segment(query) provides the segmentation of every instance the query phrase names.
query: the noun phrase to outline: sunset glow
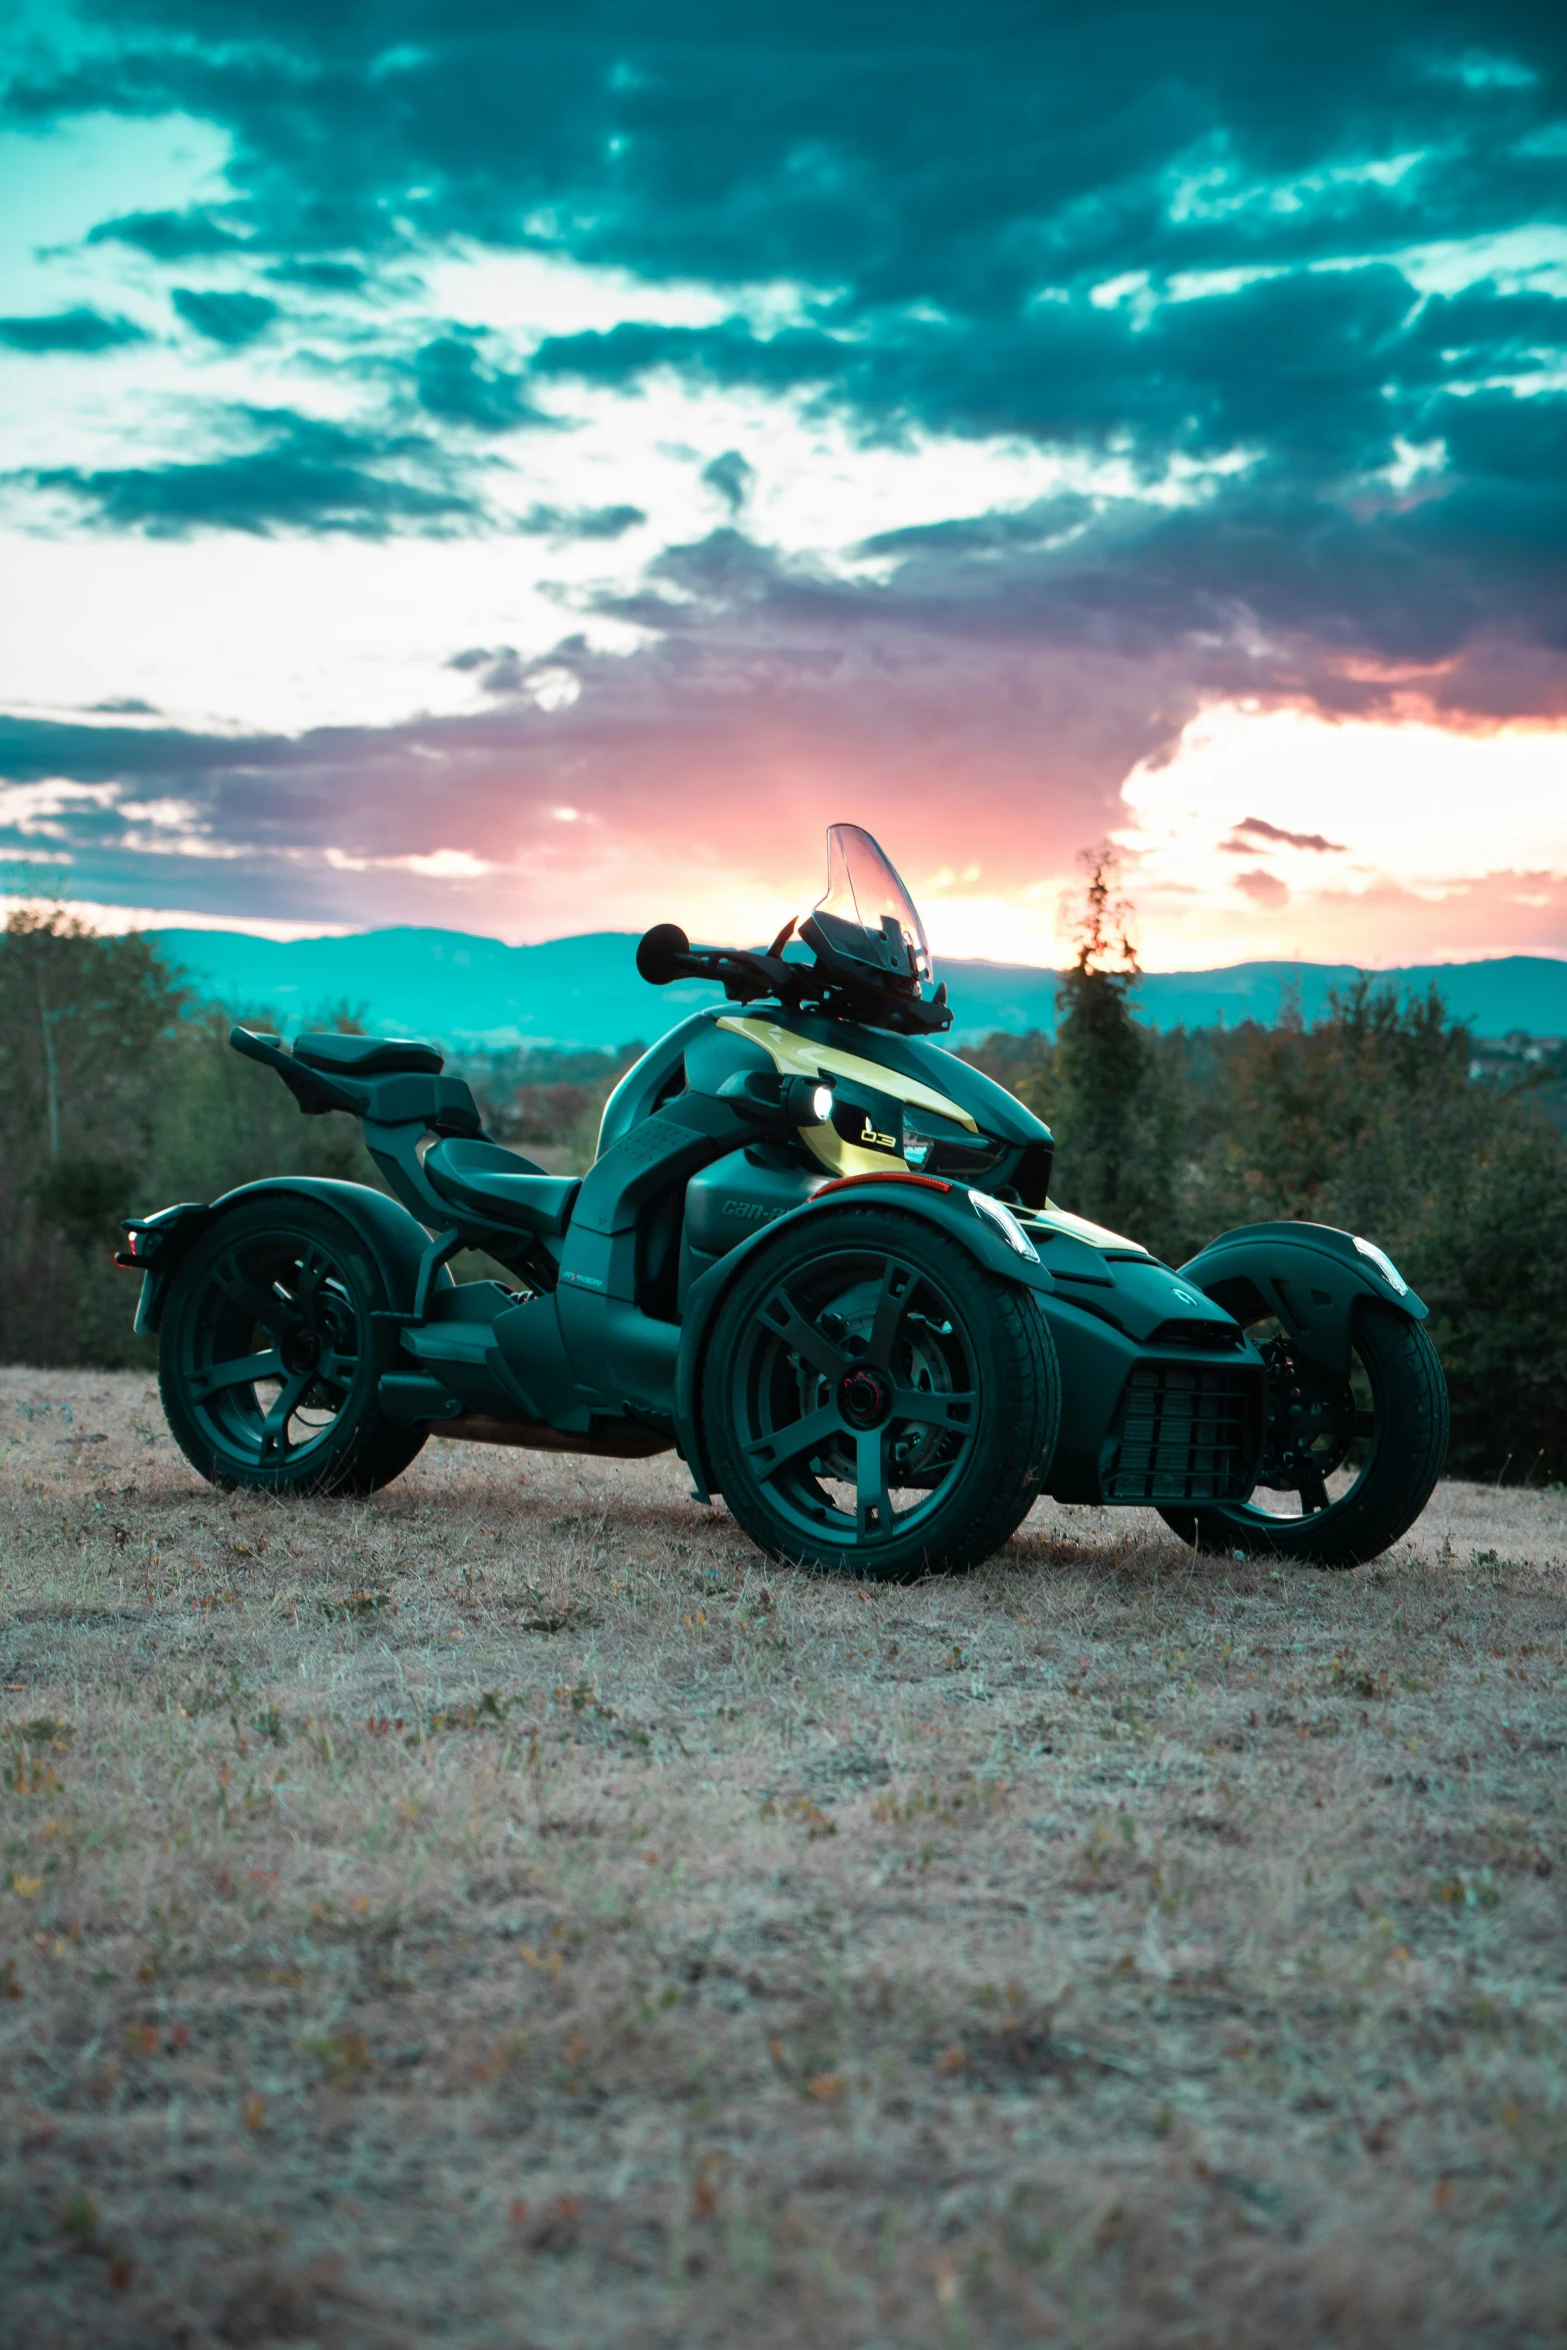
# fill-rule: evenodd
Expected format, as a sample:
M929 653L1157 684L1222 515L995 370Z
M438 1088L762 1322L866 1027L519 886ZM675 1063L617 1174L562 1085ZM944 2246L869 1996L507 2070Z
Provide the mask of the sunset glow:
M0 857L11 896L55 888L97 919L311 931L417 921L528 939L677 918L695 935L760 939L820 891L824 825L853 819L878 834L920 898L937 954L1055 963L1068 951L1080 851L1113 842L1153 969L1279 956L1383 963L1567 951L1567 675L1561 631L1567 452L1567 96L1546 32L1435 36L1415 10L1358 29L1355 64L1237 12L1101 11L1097 31L1018 33L1008 12L919 17L888 50L886 16L801 19L784 46L694 10L581 14L568 52L531 11L332 12L142 0L131 10L25 10L10 34L10 127L1 134Z

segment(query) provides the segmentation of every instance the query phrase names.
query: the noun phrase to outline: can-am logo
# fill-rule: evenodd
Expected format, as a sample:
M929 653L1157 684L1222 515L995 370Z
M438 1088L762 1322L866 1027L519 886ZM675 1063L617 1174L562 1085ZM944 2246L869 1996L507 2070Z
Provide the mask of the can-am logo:
M771 1220L779 1211L766 1205L739 1201L725 1201L719 1211L723 1216L752 1221Z

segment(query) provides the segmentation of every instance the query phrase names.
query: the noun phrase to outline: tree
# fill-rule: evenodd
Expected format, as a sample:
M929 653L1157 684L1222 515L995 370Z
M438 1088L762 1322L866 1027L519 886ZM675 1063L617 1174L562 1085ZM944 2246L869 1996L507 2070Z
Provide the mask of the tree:
M1185 1157L1182 1206L1187 1225L1210 1232L1271 1216L1329 1223L1384 1245L1431 1310L1431 1330L1444 1362L1453 1409L1452 1468L1457 1474L1567 1476L1567 1177L1567 1147L1528 1095L1472 1081L1473 1039L1450 1018L1437 991L1406 997L1362 973L1309 1029L1294 1007L1271 1029L1253 1025L1207 1039L1207 1082L1188 1112L1203 1141Z
M1073 1211L1164 1251L1174 1227L1176 1108L1164 1081L1157 1039L1131 1008L1140 970L1131 930L1133 907L1114 893L1119 873L1113 852L1102 846L1081 858L1087 880L1073 963L1064 974L1056 1001L1060 1017L1052 1073L1058 1156L1053 1191Z
M0 940L0 1347L10 1359L58 1360L84 1348L97 1357L109 1343L107 1280L82 1282L88 1261L96 1257L101 1274L138 1167L146 1157L159 1110L159 1063L173 1038L186 998L144 937L99 937L58 910L13 913Z
M226 1049L231 1016L216 1007L199 1006L142 935L98 936L58 908L13 913L0 936L0 1359L45 1363L146 1363L152 1349L133 1335L134 1283L110 1265L121 1218L184 1199L210 1199L240 1183L270 1173L309 1172L380 1183L353 1121L342 1117L302 1119L278 1082ZM354 1025L347 1012L326 1017L327 1025Z

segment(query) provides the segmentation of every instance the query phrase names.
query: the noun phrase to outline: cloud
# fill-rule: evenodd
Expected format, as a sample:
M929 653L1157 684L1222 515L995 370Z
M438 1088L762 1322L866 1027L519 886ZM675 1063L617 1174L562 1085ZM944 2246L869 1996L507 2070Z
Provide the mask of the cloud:
M731 449L720 454L703 467L700 479L723 500L733 518L739 516L756 481L755 470L738 450Z
M1286 885L1274 875L1260 867L1234 876L1234 885L1259 907L1270 910L1281 908L1289 902L1290 893Z
M278 305L266 298L242 291L203 291L176 287L171 294L172 305L180 317L198 333L226 348L235 349L247 345L265 333L279 315Z
M114 241L131 247L158 262L175 262L233 253L242 249L248 240L209 207L182 211L135 212L107 220L92 228L86 241L90 246Z
M618 504L595 508L564 508L536 503L519 522L518 528L524 532L561 539L613 540L646 523L648 518L643 509L630 504Z
M998 0L884 16L858 0L796 8L788 29L689 0L554 21L487 0L404 0L395 13L263 0L84 0L93 40L18 74L11 105L33 133L97 110L192 117L222 133L231 203L117 215L88 240L164 266L217 256L313 294L307 369L387 410L357 425L251 410L211 419L176 464L42 467L29 476L106 530L400 533L488 529L607 543L642 525L642 509L542 479L525 515L486 513L474 484L506 435L641 409L687 465L787 414L840 463L917 455L920 489L856 550L876 575L850 578L827 525L817 555L783 545L790 491L728 447L700 475L727 527L664 547L583 611L656 638L619 664L571 655L578 700L541 709L529 684L544 667L502 647L473 655L490 706L432 728L349 729L255 752L279 797L257 805L231 748L207 746L202 821L259 889L294 892L325 846L372 858L491 853L503 834L521 855L533 805L572 804L639 853L659 835L640 799L691 808L693 833L740 863L757 790L793 824L853 806L887 813L962 869L966 831L1012 875L1036 876L1117 821L1119 781L1215 698L1479 726L1517 715L1566 716L1567 326L1557 222L1567 29L1527 0L1412 0L1291 15L1225 0L1032 13ZM450 291L420 319L419 271L508 254L593 265L593 302L548 302L492 339ZM1233 839L1237 859L1335 844L1248 818ZM996 497L954 491L976 450L998 453ZM184 737L127 727L147 758L182 771ZM420 831L437 767L456 831ZM1259 861L1238 883L1261 907L1274 883ZM1050 494L1013 496L1023 456ZM463 634L522 634L500 616Z
M1317 853L1345 853L1344 844L1333 843L1318 833L1298 833L1279 828L1262 819L1248 816L1235 828L1232 840L1219 845L1228 853L1244 855L1257 853L1259 844L1272 843Z
M520 376L484 366L472 343L451 334L431 340L417 352L414 363L416 395L421 407L438 419L487 433L506 433L528 426L547 426L556 421L523 397Z
M94 355L146 339L142 329L123 317L107 316L90 308L80 307L48 315L0 317L0 346L29 355L64 354Z
M130 903L232 905L257 914L338 921L448 918L440 885L393 862L448 849L488 864L483 919L525 934L620 921L628 926L735 893L762 902L757 931L819 894L822 829L845 816L870 825L912 875L978 867L996 890L1042 886L1070 868L1074 851L1117 821L1119 777L1194 708L1172 672L1083 650L1057 658L1029 641L955 643L939 627L889 620L867 599L806 581L657 640L627 658L565 645L530 665L504 647L468 647L455 662L487 689L479 712L382 728L320 728L296 737L210 734L153 722L68 726L15 717L0 724L0 777L110 788L111 805L61 817L79 893ZM115 796L187 806L190 818L152 846L117 813ZM558 808L580 811L566 846Z
M417 437L388 435L280 411L244 410L226 420L258 436L250 448L211 458L125 468L35 468L7 479L67 499L97 528L141 531L156 537L183 537L202 530L230 530L263 535L283 531L346 532L373 538L408 529L446 533L473 523L480 510L471 498L443 478L438 453Z
M374 282L370 273L358 262L338 259L319 258L275 263L266 272L269 279L322 294L357 294L368 290Z

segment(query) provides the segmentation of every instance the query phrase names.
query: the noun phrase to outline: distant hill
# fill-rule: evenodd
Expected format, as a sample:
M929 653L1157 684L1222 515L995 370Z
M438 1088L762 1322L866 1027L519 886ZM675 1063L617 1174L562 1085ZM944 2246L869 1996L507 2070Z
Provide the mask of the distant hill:
M269 1012L288 1034L346 1002L384 1032L431 1036L456 1049L502 1048L529 1044L600 1049L655 1037L691 1009L720 999L718 990L692 982L654 991L635 973L635 934L595 933L519 947L463 932L406 927L280 943L241 932L168 929L149 934L199 991L238 1012ZM1353 978L1353 966L1255 961L1209 971L1146 974L1137 998L1144 1016L1162 1029L1275 1019L1287 989L1296 988L1308 1020L1322 1011L1329 990ZM1376 974L1404 988L1440 987L1451 1011L1481 1035L1567 1036L1567 959L1511 957L1474 963L1410 967ZM976 961L940 963L956 1013L954 1039L1054 1027L1057 973L1043 968Z

